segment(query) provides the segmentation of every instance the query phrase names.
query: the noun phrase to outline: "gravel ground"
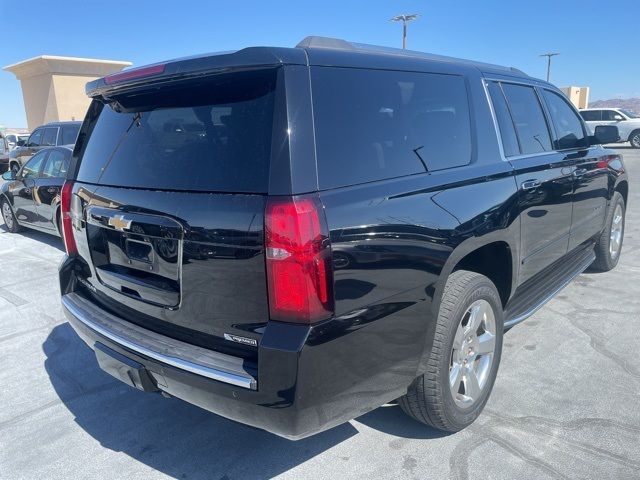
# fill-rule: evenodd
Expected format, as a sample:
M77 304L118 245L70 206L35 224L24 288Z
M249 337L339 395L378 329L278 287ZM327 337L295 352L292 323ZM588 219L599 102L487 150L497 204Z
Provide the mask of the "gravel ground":
M245 479L250 478L437 478L539 478L640 478L640 342L637 328L640 318L640 191L635 180L640 177L640 152L622 148L632 182L625 243L620 264L610 274L583 274L545 307L506 335L502 363L494 391L482 416L468 429L448 436L411 421L394 405L382 407L353 421L303 441L291 442L216 416L181 401L140 392L119 383L99 369L93 355L64 320L59 303L56 268L63 254L60 239L35 232L12 235L0 223L0 479L163 478Z

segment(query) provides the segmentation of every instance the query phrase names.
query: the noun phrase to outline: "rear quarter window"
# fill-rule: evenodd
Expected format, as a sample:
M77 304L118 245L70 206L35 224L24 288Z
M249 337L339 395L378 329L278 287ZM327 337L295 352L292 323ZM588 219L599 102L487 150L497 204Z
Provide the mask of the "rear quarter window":
M580 114L584 120L585 121L600 121L602 117L601 112L600 110L592 110L590 111L580 111Z
M268 175L271 146L276 70L268 70L219 75L208 80L170 86L159 91L139 92L115 99L110 103L99 106L99 114L91 120L88 139L84 145L77 177L80 181L105 185L158 189L260 193L266 193L268 188Z
M60 145L74 145L80 128L79 124L76 125L66 125L61 127L61 138Z
M466 84L463 76L451 75L324 67L313 67L311 71L319 183L322 189L344 186L450 168L470 163L472 151L470 117Z

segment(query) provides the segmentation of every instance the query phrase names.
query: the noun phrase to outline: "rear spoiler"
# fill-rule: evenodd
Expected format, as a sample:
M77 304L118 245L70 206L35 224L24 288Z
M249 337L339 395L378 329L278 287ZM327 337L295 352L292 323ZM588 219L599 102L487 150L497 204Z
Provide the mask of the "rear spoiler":
M86 94L92 98L102 97L132 89L143 85L161 83L183 79L209 75L239 69L269 68L287 64L298 65L307 65L307 58L305 52L298 48L252 47L232 52L222 52L200 56L183 58L132 69L128 69L93 81L86 84Z

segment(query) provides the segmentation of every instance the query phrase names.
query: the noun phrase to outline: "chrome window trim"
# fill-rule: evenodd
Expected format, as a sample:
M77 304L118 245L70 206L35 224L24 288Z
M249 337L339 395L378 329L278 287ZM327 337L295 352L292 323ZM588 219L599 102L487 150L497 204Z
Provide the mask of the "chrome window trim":
M495 131L498 139L498 143L501 160L508 162L512 160L517 160L527 158L531 158L548 155L552 155L566 150L552 150L530 154L522 154L506 157L504 153L504 148L502 139L502 135L500 130L490 94L488 90L488 82L507 83L530 87L534 90L542 111L550 138L553 147L553 137L551 134L550 126L545 104L542 103L543 99L540 97L539 88L546 88L553 92L555 90L529 82L513 80L507 80L491 77L482 77L482 81L486 99L488 103L492 118Z

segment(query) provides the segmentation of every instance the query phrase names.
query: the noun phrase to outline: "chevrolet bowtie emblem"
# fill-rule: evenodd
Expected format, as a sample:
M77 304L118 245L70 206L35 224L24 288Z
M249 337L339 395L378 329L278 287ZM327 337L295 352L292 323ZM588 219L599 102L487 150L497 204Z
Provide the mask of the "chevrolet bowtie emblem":
M124 215L115 215L117 216L110 217L108 221L108 225L113 227L117 230L122 231L131 227L132 220L125 219Z

